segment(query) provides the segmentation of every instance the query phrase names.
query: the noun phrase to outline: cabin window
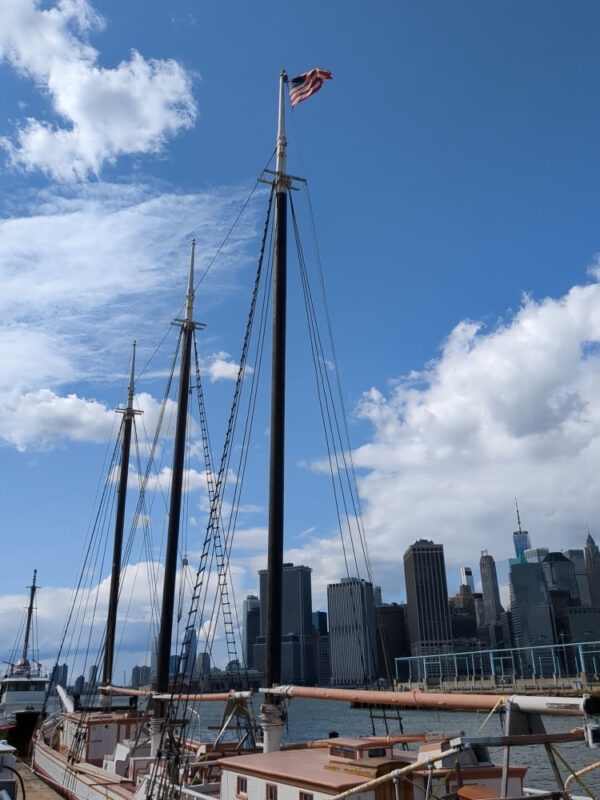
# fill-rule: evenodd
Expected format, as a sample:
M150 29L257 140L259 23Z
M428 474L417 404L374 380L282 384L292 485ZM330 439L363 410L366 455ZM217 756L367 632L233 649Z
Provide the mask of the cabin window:
M385 757L386 753L385 748L374 748L368 750L368 758L381 758Z
M313 798L313 794L300 791L299 794L299 800L314 800Z
M277 800L277 786L272 784L266 784L266 800Z
M357 760L359 757L358 751L352 748L338 746L334 746L330 748L330 754L334 756L341 757L346 759Z
M242 776L238 776L237 781L236 796L240 798L247 798L247 778Z

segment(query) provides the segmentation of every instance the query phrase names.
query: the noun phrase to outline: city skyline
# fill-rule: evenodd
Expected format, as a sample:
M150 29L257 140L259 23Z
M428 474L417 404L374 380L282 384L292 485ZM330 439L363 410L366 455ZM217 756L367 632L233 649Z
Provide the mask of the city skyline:
M157 2L7 0L0 11L0 69L1 270L0 430L6 558L12 564L0 597L0 639L14 640L31 571L39 566L45 611L40 628L45 653L56 647L77 575L82 540L95 513L95 494L117 407L126 390L131 341L138 340L140 371L177 316L185 286L191 236L201 269L210 264L271 154L275 140L277 79L283 65L292 77L319 64L334 74L323 90L289 113L289 170L309 181L360 497L378 584L401 600L402 552L419 535L444 543L450 586L475 540L479 551L504 541L497 562L509 557L512 497L521 495L524 526L553 550L599 519L600 497L592 480L600 457L598 232L595 216L598 183L597 3L449 4L348 3L343 26L333 4L299 20L296 8L264 2L236 9L181 0L176 10ZM300 308L290 304L291 375L286 560L307 564L315 552L314 596L324 602L326 584L345 572L326 472L318 409L309 407L310 368L300 375L306 351ZM219 413L229 402L262 228L263 196L258 192L246 222L198 293L198 319L208 324L200 339L213 444L222 443ZM252 468L257 488L245 501L234 558L238 596L257 590L255 572L264 565L266 509L263 473ZM187 543L192 563L202 542L205 493L189 493ZM138 401L149 418L161 393L159 369L138 376ZM131 570L161 555L133 553ZM265 450L264 424L254 445L259 457ZM134 616L143 618L147 606L135 595ZM147 642L128 640L129 658Z

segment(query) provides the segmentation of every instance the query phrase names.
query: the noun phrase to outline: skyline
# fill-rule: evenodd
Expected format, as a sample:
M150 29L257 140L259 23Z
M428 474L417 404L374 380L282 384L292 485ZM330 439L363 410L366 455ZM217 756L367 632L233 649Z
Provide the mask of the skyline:
M196 236L199 271L208 266L275 145L277 75L284 65L290 77L317 66L332 70L333 80L289 114L290 173L308 176L367 533L376 579L388 597L400 599L402 553L415 538L431 538L453 554L448 572L456 577L474 549L490 551L500 562L512 556L515 494L534 545L552 548L598 535L600 430L600 301L597 214L600 181L597 44L598 5L533 2L482 8L477 2L346 5L342 25L335 3L299 20L293 10L270 3L213 8L182 0L172 9L135 0L124 9L113 0L8 1L0 11L1 129L0 455L3 475L4 555L11 565L0 600L0 636L11 646L34 567L48 599L46 629L60 630L77 572L82 543L95 510L94 496L126 387L131 341L138 340L141 370L182 306L191 237ZM209 400L217 410L229 402L264 198L259 197L199 293L197 317L208 324L200 339ZM290 423L286 561L321 565L312 589L318 603L332 577L344 574L331 512L325 510L324 444L303 424ZM238 600L257 588L256 574L264 565L265 499L257 486L244 512L235 578ZM307 378L292 376L290 414L306 409ZM149 417L160 394L157 373L138 384ZM292 341L298 353L299 312L293 319ZM189 535L190 556L202 531Z

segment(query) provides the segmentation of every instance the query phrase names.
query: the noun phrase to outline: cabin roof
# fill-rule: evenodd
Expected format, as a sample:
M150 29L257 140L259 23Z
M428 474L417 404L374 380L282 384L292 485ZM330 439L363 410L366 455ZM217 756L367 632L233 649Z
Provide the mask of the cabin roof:
M300 787L317 785L336 793L344 791L365 782L365 777L360 775L352 775L346 772L327 769L325 765L329 763L329 753L327 748L306 749L278 751L270 753L261 753L230 757L218 760L222 770L263 778L270 782L290 784Z

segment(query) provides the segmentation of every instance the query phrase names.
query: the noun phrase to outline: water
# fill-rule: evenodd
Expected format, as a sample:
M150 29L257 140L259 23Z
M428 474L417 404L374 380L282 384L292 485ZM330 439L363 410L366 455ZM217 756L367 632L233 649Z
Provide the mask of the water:
M368 709L353 709L347 704L329 701L295 698L288 705L288 719L283 738L286 743L327 738L332 730L342 735L357 736L372 735L375 723L375 735L398 734L400 730L396 712L386 709L387 729L383 719L384 711L373 710L374 722ZM500 717L497 713L490 716L486 713L411 709L400 712L404 733L428 732L464 733L468 736L502 736ZM527 786L548 790L556 789L556 784L543 746L515 747L511 751L511 763L529 768L524 782ZM223 708L220 703L194 704L193 720L189 732L192 737L206 741L215 738L215 728L220 724ZM583 741L555 745L557 751L574 770L600 760L600 750L589 749ZM552 717L543 717L547 732L563 732L582 725L579 717ZM600 769L583 778L595 797L600 797ZM494 763L502 763L502 752L500 748L491 748L490 754ZM263 697L255 696L253 703L253 711L257 717ZM558 758L559 768L564 779L568 776L569 771ZM572 791L584 795L583 789L572 786Z

